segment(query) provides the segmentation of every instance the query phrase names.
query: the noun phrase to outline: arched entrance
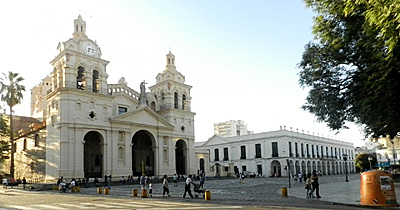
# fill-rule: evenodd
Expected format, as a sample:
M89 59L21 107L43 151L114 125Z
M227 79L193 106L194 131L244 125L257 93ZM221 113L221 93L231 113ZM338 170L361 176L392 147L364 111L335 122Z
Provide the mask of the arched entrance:
M186 155L187 147L186 142L183 140L179 140L176 142L175 149L176 147L175 151L176 169L176 174L186 174L186 161L187 153Z
M204 172L205 172L204 167L204 160L202 157L200 160L200 170Z
M148 176L154 176L154 170L155 166L154 162L155 162L154 158L153 143L152 137L153 137L149 132L144 130L139 130L141 131L136 132L132 139L132 174L135 176L141 176L143 173Z
M271 176L274 177L280 177L281 175L281 165L279 161L275 160L271 162Z
M84 137L84 174L85 178L93 178L98 177L98 178L102 177L103 167L102 169L103 161L103 153L102 155L103 148L102 146L103 138L101 134L95 131L89 131Z
M296 167L295 171L296 169L296 174L298 174L302 171L300 169L300 165L299 161L296 161L295 164L295 169Z

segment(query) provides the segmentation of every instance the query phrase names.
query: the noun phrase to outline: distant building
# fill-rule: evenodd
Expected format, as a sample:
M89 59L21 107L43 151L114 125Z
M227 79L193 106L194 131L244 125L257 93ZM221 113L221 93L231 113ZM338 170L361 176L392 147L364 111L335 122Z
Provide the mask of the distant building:
M239 121L234 120L230 120L225 122L219 123L214 124L214 134L219 135L223 137L229 137L245 135L253 133L250 131L248 131L247 126L244 122L245 121L237 120Z
M296 132L283 129L283 130L229 137L224 137L216 134L207 141L196 143L196 151L208 151L209 155L208 175L216 175L225 176L243 172L254 172L260 174L265 177L272 176L288 176L288 162L289 164L290 174L298 174L299 172L310 173L314 170L321 171L324 175L339 174L345 173L345 163L347 163L347 172L354 172L355 165L354 160L355 156L354 147L352 143L337 140L333 139ZM347 162L343 160L344 155L348 157Z
M372 139L371 142L377 144L375 151L378 164L378 165L383 166L389 166L397 168L400 164L399 153L400 148L399 137L394 138L396 139L391 139L387 137L383 137L383 138L376 139Z

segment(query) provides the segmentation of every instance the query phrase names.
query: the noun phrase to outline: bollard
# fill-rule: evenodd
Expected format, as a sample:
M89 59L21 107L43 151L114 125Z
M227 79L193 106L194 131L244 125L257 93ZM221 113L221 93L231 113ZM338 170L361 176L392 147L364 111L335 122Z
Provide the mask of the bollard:
M209 191L205 191L205 200L211 200L211 192Z
M76 192L76 187L72 187L71 190L71 192Z
M109 194L109 190L111 190L109 188L105 188L104 190L104 194L107 195Z
M138 192L137 189L134 189L132 193L133 198L134 197L137 197Z
M52 190L58 190L58 189L57 185L52 185Z
M283 197L287 197L288 196L287 187L282 187L282 195Z
M141 197L143 198L147 198L147 190L143 189L142 191L141 189Z
M80 186L77 186L76 188L76 192L78 192L78 194L81 190Z
M97 191L99 195L100 194L103 194L103 188L99 187Z

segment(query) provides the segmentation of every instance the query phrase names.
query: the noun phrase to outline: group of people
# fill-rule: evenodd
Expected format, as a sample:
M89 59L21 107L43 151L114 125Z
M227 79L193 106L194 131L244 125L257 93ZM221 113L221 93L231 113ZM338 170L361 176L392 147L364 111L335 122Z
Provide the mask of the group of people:
M306 197L309 198L315 198L314 194L314 190L316 192L316 196L317 198L321 198L320 194L319 193L319 184L317 172L315 170L311 173L313 174L310 173L309 172L305 178L306 187L305 185L306 193Z

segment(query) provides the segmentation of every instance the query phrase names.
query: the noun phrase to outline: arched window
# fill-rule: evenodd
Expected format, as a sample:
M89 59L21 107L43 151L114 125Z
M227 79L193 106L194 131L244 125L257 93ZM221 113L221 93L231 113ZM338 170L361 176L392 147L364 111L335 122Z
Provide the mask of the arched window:
M184 93L182 96L182 110L185 110L186 104L186 96Z
M174 108L177 109L178 109L178 93L175 92L174 95Z
M154 111L155 111L155 102L153 101L152 100L150 108Z
M81 66L78 67L77 76L77 89L79 89L84 90L85 88L85 69Z
M97 92L95 93L99 92L99 72L96 70L94 70L93 73L93 81L92 79L93 83L93 92Z

